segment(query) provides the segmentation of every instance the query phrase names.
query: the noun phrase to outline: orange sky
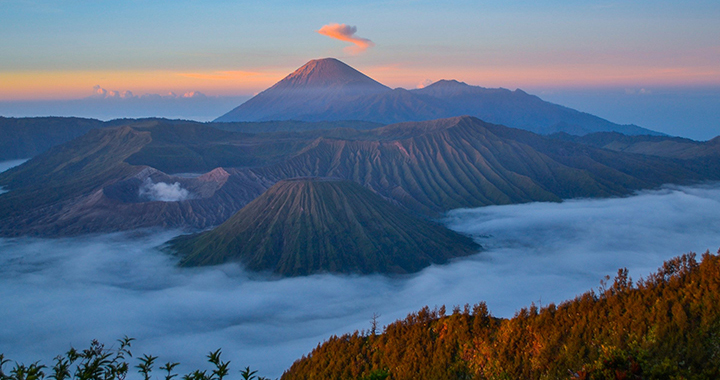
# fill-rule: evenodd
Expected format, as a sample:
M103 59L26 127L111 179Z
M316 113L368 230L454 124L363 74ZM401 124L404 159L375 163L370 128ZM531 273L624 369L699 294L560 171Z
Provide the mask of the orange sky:
M282 72L218 71L185 72L177 71L20 71L18 72L0 72L0 100L51 99L75 99L91 96L95 85L114 91L132 91L135 95L152 94L166 94L171 91L180 94L191 91L199 91L209 95L239 95L252 94L282 78L286 73Z
M295 67L283 68L217 71L24 71L0 72L0 100L51 99L75 99L91 96L95 85L114 91L131 91L136 95L149 94L165 94L171 91L180 94L190 91L198 91L211 96L251 95L265 89L293 71ZM479 86L514 88L551 86L563 87L654 86L683 86L720 84L720 68L626 67L595 65L575 65L544 67L503 66L499 67L447 68L418 67L398 64L381 66L361 66L355 67L378 81L391 87L417 88L421 83L443 79L455 79Z

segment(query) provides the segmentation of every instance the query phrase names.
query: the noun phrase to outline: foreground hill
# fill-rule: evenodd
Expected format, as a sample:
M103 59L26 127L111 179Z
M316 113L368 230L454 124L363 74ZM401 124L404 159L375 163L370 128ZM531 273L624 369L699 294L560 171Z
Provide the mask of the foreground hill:
M223 122L286 120L323 121L358 120L387 124L411 121L422 121L466 115L474 116L489 122L527 130L542 134L562 132L578 135L602 131L614 131L629 135L659 135L659 133L633 125L618 125L596 116L544 101L521 90L491 89L470 85L453 80L442 80L422 89L408 90L400 88L392 90L336 59L326 58L309 62L282 80L216 120Z
M215 229L199 234L179 237L170 242L170 248L183 256L181 264L187 266L222 264L231 261L240 261L250 270L267 271L284 276L304 275L321 272L340 273L404 273L415 272L433 263L443 263L452 258L475 253L480 249L471 239L413 215L354 182L327 178L299 178L280 181Z
M358 333L332 337L297 362L281 378L285 380L309 379L494 379L720 379L720 257L706 253L699 264L692 253L669 261L654 274L634 285L626 270L620 270L612 284L604 284L597 292L591 291L558 305L534 306L520 310L512 319L493 318L484 303L462 309L457 308L448 316L443 308L432 310L426 308L386 327L381 335Z
M52 236L159 226L187 228L206 228L221 223L278 181L296 177L332 177L352 180L409 210L425 216L436 217L449 209L537 201L559 201L566 198L619 196L668 183L687 184L720 179L720 156L699 157L685 160L612 151L570 141L557 141L525 131L486 123L470 116L422 122L402 123L369 130L338 129L254 134L219 130L201 123L160 120L143 120L119 127L98 129L41 155L0 175L0 185L11 191L0 195L0 236L29 234Z

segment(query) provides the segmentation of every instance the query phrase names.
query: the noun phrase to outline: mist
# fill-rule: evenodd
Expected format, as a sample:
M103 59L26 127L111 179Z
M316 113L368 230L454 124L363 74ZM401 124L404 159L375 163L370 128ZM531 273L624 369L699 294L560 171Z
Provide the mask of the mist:
M246 365L273 379L328 337L369 328L373 313L381 314L379 321L383 326L423 307L463 305L486 301L493 315L510 318L520 307L564 301L598 286L604 275L614 276L620 267L627 267L635 280L656 270L664 260L689 252L716 251L720 245L720 184L694 187L668 187L623 198L567 201L562 203L535 203L450 211L443 221L454 230L472 235L486 250L446 265L429 267L418 274L400 277L315 275L310 277L275 280L248 273L235 264L206 268L176 268L177 259L156 249L178 232L157 230L87 236L75 239L0 238L0 342L0 350L7 358L27 363L41 360L48 365L52 358L73 346L84 349L93 338L109 344L125 335L136 338L133 351L136 357L144 353L161 356L157 362L181 361L180 373L207 368L205 354L222 347L224 360L231 360L232 374Z

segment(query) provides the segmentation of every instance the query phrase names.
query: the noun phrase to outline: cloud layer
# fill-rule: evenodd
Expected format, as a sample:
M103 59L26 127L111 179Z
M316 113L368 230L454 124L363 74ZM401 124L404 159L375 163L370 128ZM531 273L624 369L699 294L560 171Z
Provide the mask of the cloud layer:
M325 25L317 31L320 34L343 41L349 42L353 44L353 46L349 46L344 49L345 52L352 55L360 54L364 52L375 45L371 40L359 37L354 34L357 32L357 27L344 24L333 23Z
M173 99L190 98L194 99L207 97L206 95L198 91L188 91L181 95L171 92L164 95L158 94L151 94L135 95L130 91L122 91L108 90L96 84L93 88L93 93L90 98L99 99L145 99L162 98Z
M172 231L150 231L84 237L80 239L0 239L0 298L7 307L0 308L0 348L10 359L28 362L41 359L46 363L72 345L84 347L94 338L109 343L126 334L138 339L133 352L160 355L159 362L180 361L183 373L195 368L206 369L205 354L222 346L225 360L232 360L233 372L247 365L273 378L329 336L369 328L373 313L381 313L380 324L387 324L427 305L457 305L487 301L492 314L507 317L532 302L544 304L563 301L599 285L602 276L615 274L618 268L627 267L634 280L655 270L664 260L691 251L717 250L720 244L720 186L710 187L670 187L620 199L574 200L561 203L536 203L452 211L445 220L453 229L473 235L488 250L443 266L431 266L417 275L400 277L319 275L303 278L272 280L244 272L238 265L188 269L175 268L176 259L155 248L177 234Z

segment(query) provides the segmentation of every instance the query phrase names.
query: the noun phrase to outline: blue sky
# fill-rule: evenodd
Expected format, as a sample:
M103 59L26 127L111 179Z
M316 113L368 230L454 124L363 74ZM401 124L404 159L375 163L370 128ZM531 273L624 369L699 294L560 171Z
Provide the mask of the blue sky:
M0 0L0 102L78 99L92 95L94 85L120 93L130 90L134 95L198 92L211 96L249 96L268 87L310 59L331 56L339 58L390 87L414 88L422 82L453 78L478 86L548 90L670 87L675 88L720 87L720 1L506 1L502 2L476 1L255 1L34 1ZM353 56L344 50L349 44L317 33L322 26L333 23L357 26L357 36L373 41L375 46Z

